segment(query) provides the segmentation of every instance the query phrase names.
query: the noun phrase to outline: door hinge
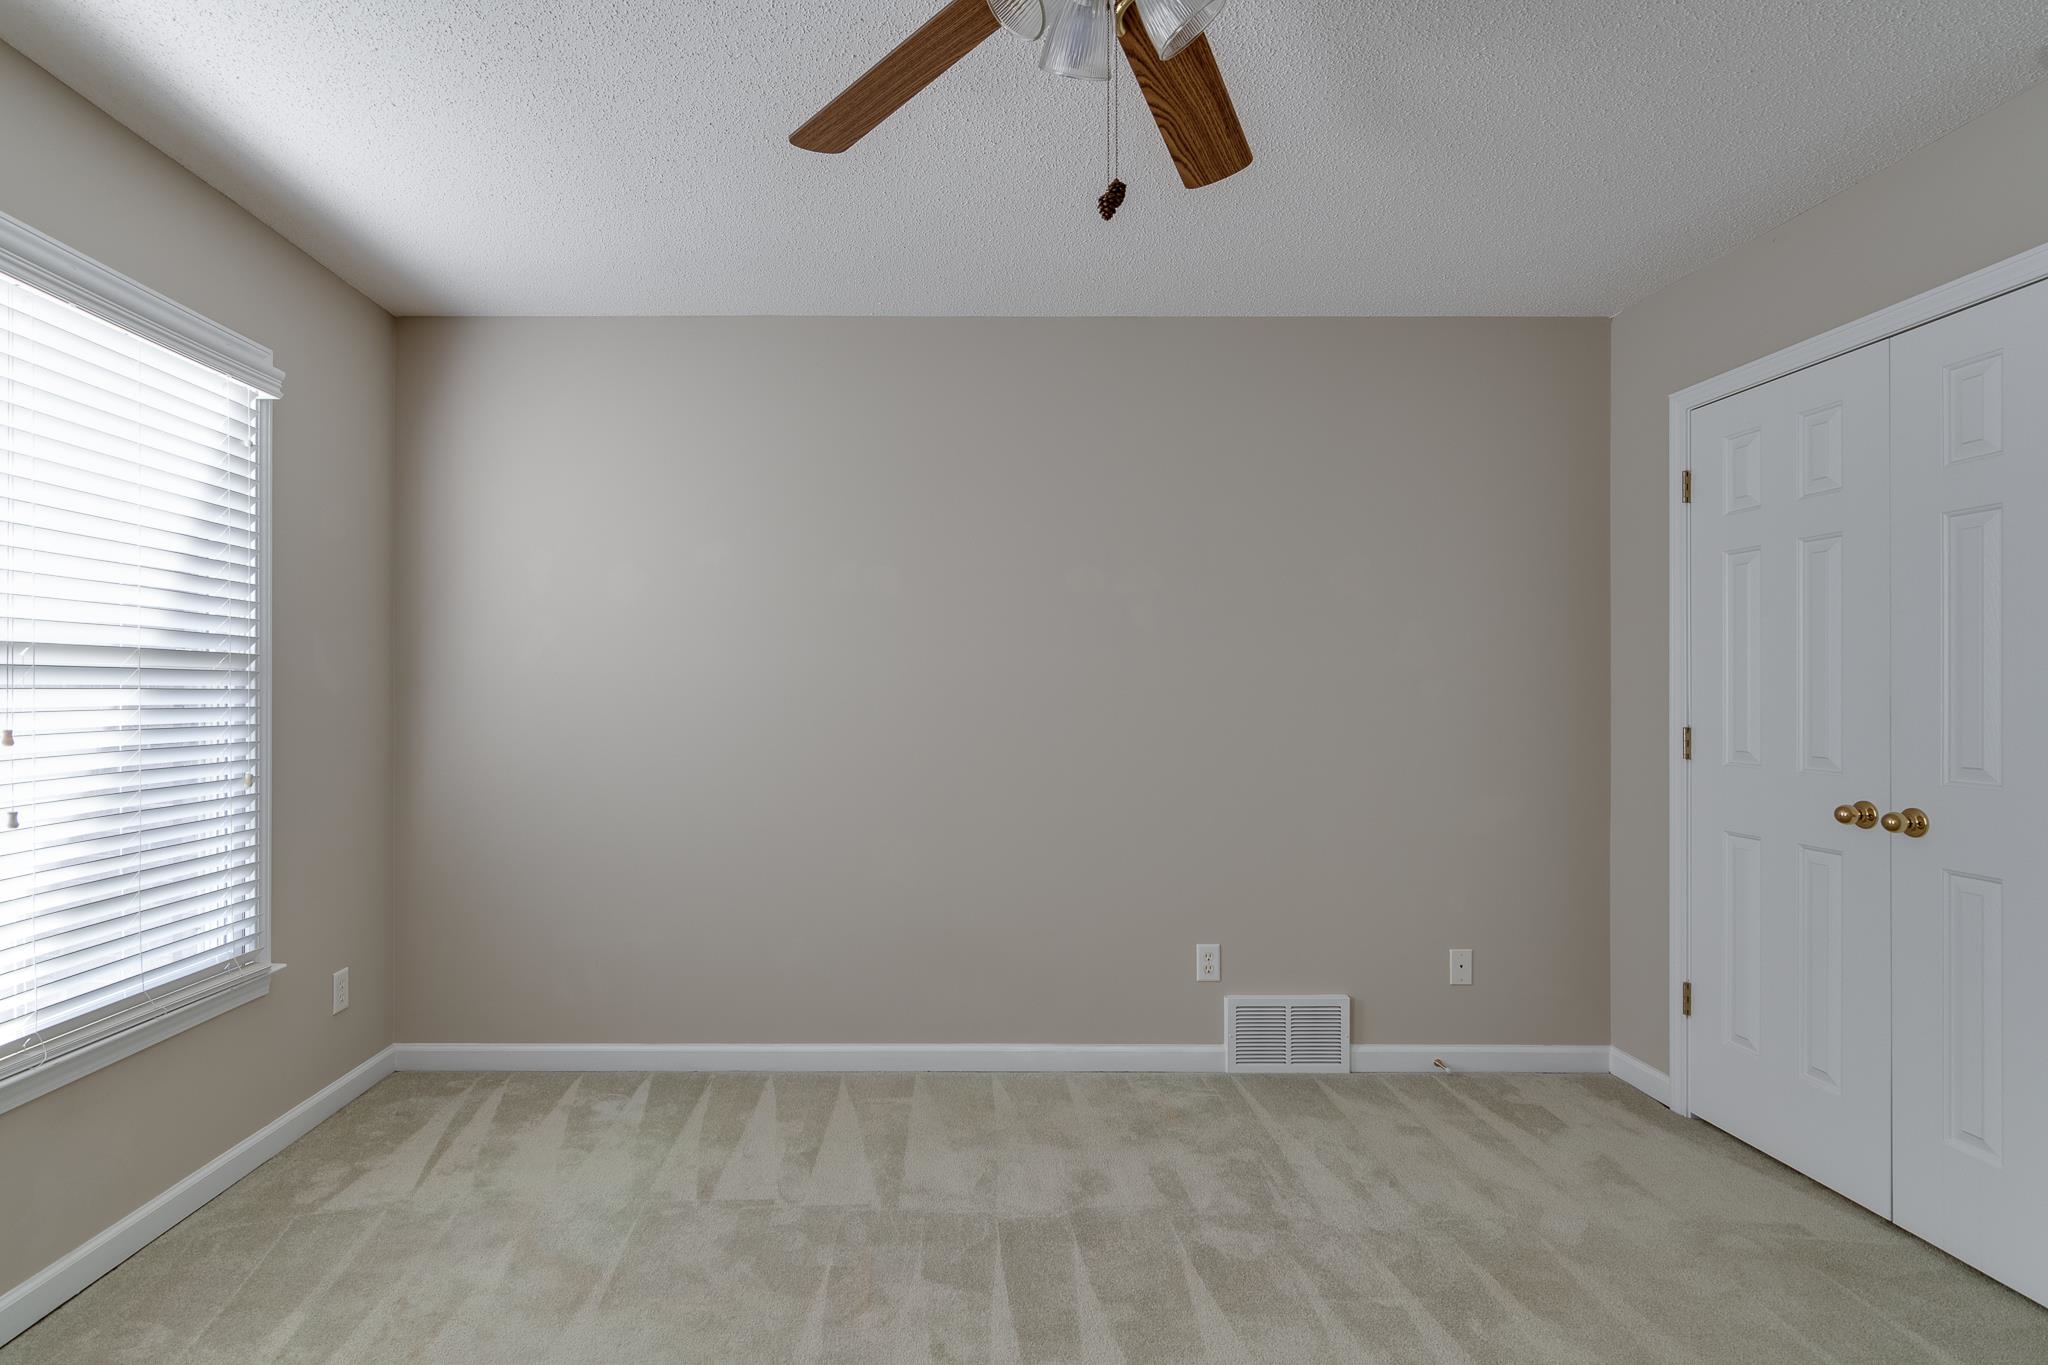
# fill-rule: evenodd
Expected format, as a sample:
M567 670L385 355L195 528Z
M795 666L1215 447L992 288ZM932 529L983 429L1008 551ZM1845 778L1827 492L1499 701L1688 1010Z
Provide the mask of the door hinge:
M1692 473L1689 469L1682 472L1681 502L1688 504L1692 502Z
M1692 1014L1692 983L1687 981L1682 984L1682 1015L1689 1018Z
M1692 729L1689 725L1682 728L1682 759L1688 761L1692 760Z

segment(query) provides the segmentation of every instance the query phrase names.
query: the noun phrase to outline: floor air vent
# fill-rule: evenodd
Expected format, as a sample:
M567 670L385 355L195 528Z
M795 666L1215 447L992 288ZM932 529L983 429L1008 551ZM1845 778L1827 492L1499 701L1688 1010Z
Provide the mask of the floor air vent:
M1349 996L1226 996L1226 1070L1233 1072L1273 1073L1312 1072L1349 1072L1350 1053Z

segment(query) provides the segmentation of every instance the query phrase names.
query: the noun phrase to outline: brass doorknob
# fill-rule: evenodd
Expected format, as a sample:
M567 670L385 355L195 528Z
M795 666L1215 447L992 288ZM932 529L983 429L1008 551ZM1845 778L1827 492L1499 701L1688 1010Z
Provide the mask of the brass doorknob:
M1929 832L1929 819L1924 811L1913 807L1906 807L1901 812L1883 814L1881 822L1886 831L1893 833L1903 833L1910 838L1924 837Z
M1871 802L1864 800L1850 805L1837 806L1834 811L1834 817L1838 822L1846 825L1853 824L1859 828L1867 830L1876 827L1880 821L1879 809Z

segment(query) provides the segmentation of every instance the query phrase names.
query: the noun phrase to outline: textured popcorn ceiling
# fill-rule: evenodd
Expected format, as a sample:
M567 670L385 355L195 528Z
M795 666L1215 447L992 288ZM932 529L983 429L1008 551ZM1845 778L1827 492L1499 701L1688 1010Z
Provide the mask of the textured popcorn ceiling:
M1132 197L1113 225L1094 215L1103 182L1103 89L1040 74L1033 49L1002 32L848 154L832 158L791 149L787 133L937 7L937 0L722 0L3 0L0 36L396 312L448 314L1609 314L1971 118L2043 76L2048 10L2027 0L1234 0L1212 34L1259 160L1245 174L1200 192L1183 191L1126 75L1123 173Z

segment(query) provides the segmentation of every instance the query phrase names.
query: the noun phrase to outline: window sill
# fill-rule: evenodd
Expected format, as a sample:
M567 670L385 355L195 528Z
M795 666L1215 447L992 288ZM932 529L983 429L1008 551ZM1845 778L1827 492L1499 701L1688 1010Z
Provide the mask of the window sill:
M269 963L265 969L251 972L248 978L225 989L143 1021L107 1037L0 1081L0 1114L7 1111L248 1002L268 994L271 977L286 966L282 963Z

